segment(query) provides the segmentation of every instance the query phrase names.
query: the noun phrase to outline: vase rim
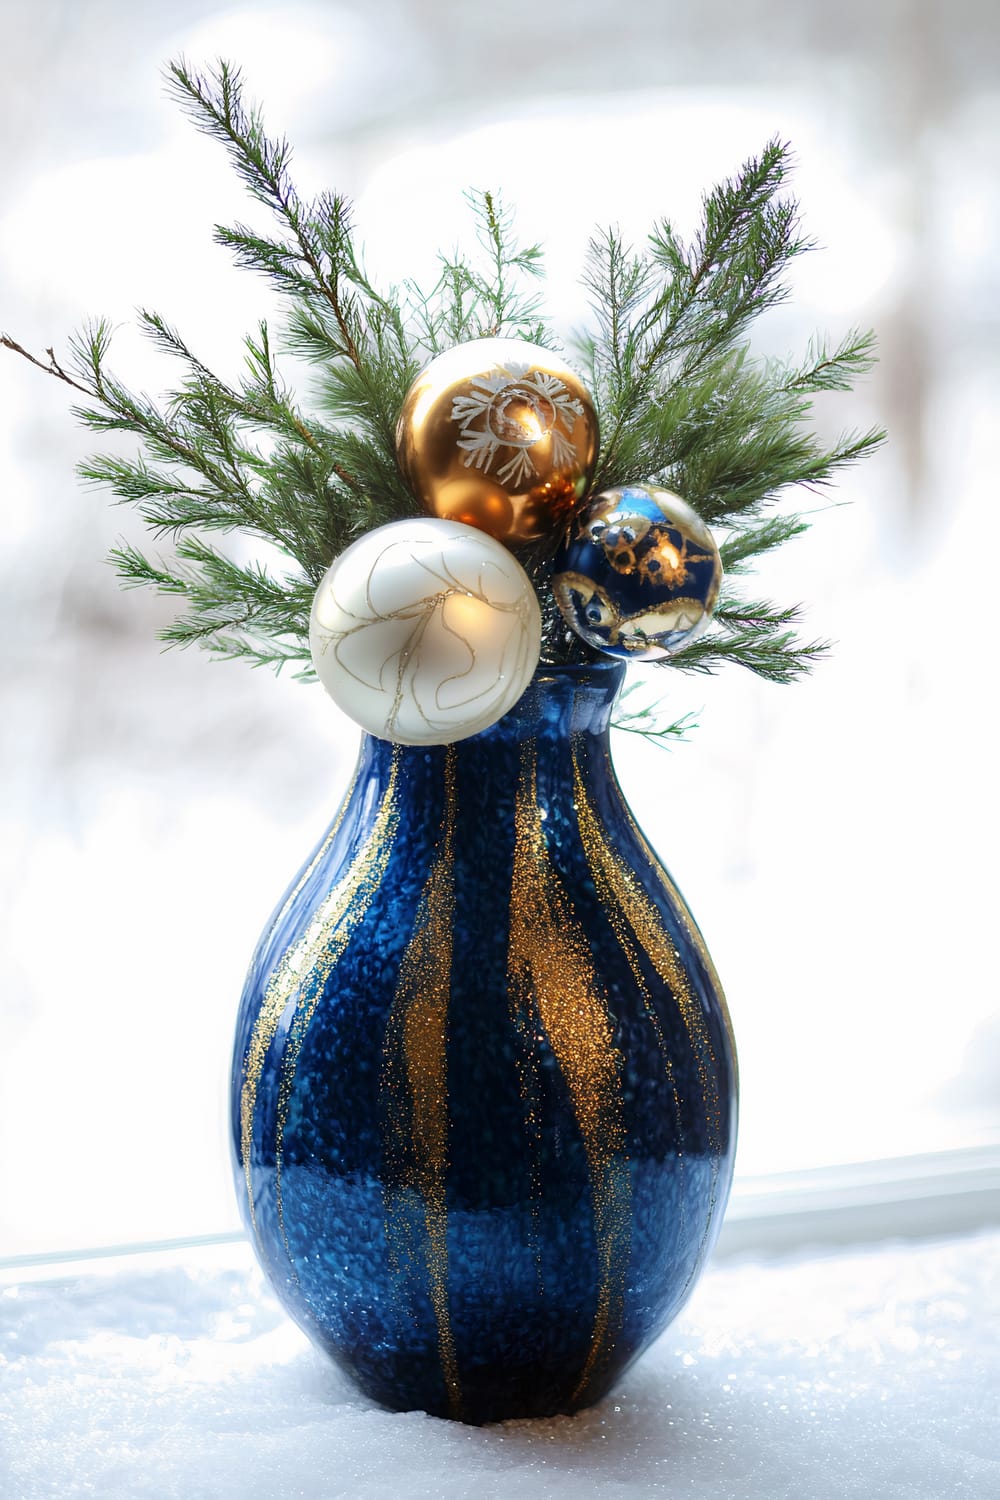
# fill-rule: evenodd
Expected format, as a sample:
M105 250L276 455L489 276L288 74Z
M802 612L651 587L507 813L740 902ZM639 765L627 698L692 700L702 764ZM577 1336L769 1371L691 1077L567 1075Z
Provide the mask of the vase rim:
M609 656L587 662L567 663L540 663L521 696L501 718L477 733L459 740L431 745L401 745L404 752L422 755L444 751L450 745L473 747L490 739L494 741L510 736L523 737L529 724L541 713L560 714L568 710L565 733L585 723L593 730L606 732L613 703L620 689L627 667L627 661ZM392 742L366 731L362 738L362 747L372 744L392 749ZM578 689L581 693L579 711L572 706ZM584 719L578 723L580 713Z
M543 683L548 680L561 681L576 679L584 681L605 679L610 680L624 675L628 664L624 660L610 656L604 656L591 661L580 663L550 663L540 662L531 680L531 685Z

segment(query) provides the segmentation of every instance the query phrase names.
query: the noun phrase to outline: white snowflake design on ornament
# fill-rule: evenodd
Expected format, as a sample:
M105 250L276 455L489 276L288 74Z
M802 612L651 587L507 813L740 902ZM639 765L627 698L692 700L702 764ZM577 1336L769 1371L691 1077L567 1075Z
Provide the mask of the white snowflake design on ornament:
M473 379L469 392L454 398L450 419L460 424L458 446L465 451L464 465L489 473L502 449L511 452L495 475L502 484L522 486L538 473L530 449L544 438L550 438L552 463L556 469L572 464L575 455L570 436L576 419L583 414L583 407L558 377L533 368L530 364L512 364Z

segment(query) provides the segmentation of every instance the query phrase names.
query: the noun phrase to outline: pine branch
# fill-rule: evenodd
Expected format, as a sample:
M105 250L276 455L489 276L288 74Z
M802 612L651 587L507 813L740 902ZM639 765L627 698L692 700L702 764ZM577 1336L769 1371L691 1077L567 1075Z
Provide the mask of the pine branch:
M735 598L726 591L717 606L714 616L715 623L733 632L764 631L772 634L776 629L800 623L802 615L801 606L796 605L780 607L766 601L747 601Z
M119 581L124 588L150 586L162 593L184 595L188 592L188 581L177 572L163 565L156 565L130 543L124 543L109 550L108 560L115 566Z
M361 411L355 414L392 461L395 421L404 393L417 372L395 297L380 295L368 278L354 250L349 205L341 195L325 194L310 205L300 198L289 176L291 149L285 138L270 139L258 108L244 106L242 75L224 61L204 75L193 71L182 58L168 66L168 86L201 131L221 141L249 192L270 210L288 234L288 240L272 241L239 225L232 229L217 226L216 238L236 252L238 263L264 272L282 293L295 297L326 325L329 357L346 362L354 371L356 387L365 393Z
M873 331L851 330L832 351L827 340L818 336L811 340L804 365L796 370L786 370L783 383L784 391L810 394L825 391L850 391L857 379L870 371L876 362L876 341Z
M814 395L848 388L872 366L874 336L853 331L834 346L816 338L801 365L754 361L744 337L752 320L787 296L787 270L810 245L799 233L796 202L781 196L789 164L788 148L774 140L732 180L724 182L704 199L702 224L687 247L667 220L657 225L644 252L636 254L613 229L593 239L586 278L597 327L577 340L597 397L604 439L595 488L653 480L684 496L708 522L730 528L721 550L724 568L735 575L746 571L750 562L801 533L809 523L800 515L767 516L766 510L792 490L821 490L844 468L875 450L885 438L879 429L846 435L827 448L809 429ZM804 644L785 628L798 612L771 605L741 605L723 600L714 631L663 663L683 671L711 671L732 660L771 680L786 681L808 669L825 648L822 643Z
M308 632L313 589L309 580L291 577L276 580L261 564L239 565L199 538L189 537L179 542L175 564L154 563L134 546L126 543L112 549L110 556L123 586L148 586L183 599L188 610L159 632L159 638L169 646L201 645L215 654L249 658L254 665L309 659Z
M89 389L81 385L66 372L57 361L53 348L45 349L48 359L47 363L40 360L25 349L10 336L4 333L0 337L0 346L18 354L43 371L56 377L77 391L88 396L92 394Z
M452 269L468 278L467 288L490 312L489 322L480 326L479 336L519 336L535 340L543 327L539 318L540 296L524 296L517 288L518 272L540 277L542 251L538 244L519 249L513 239L513 215L490 190L466 194L478 224L478 238L489 259L490 274L486 276L476 274L461 261L455 263Z
M794 201L775 199L788 167L788 147L772 140L759 159L750 159L735 180L723 182L704 199L703 224L690 248L686 248L666 219L654 228L646 255L637 258L607 234L604 245L615 244L615 253L599 256L595 271L598 291L619 311L612 327L605 328L597 391L605 436L596 487L603 488L621 468L621 449L635 414L670 386L691 381L705 365L731 348L753 318L787 294L780 274L808 245L796 236L797 210Z
M168 644L189 644L309 678L309 597L331 561L361 532L421 510L396 468L395 425L406 391L425 359L469 338L504 335L549 343L539 295L540 249L517 242L511 214L492 191L469 194L475 232L473 252L442 254L433 287L378 288L356 250L349 203L338 193L303 200L291 179L289 142L267 134L260 111L245 101L241 74L227 62L200 74L181 59L168 67L168 86L201 131L222 143L246 188L277 224L273 235L253 224L216 225L215 236L241 266L264 276L289 307L281 342L318 372L309 411L287 386L265 321L244 339L242 377L221 380L174 325L154 310L139 311L140 327L179 373L173 386L159 399L129 388L109 367L110 326L97 322L73 340L67 368L49 348L41 360L6 334L0 342L83 397L74 414L95 434L126 434L138 451L96 454L79 471L135 508L153 536L173 543L175 557L154 562L130 545L111 553L123 584L151 586L178 599L185 612L163 632ZM879 430L849 433L828 447L811 430L813 400L850 387L875 358L873 336L853 331L836 343L814 338L800 363L756 360L746 342L751 321L787 295L787 271L809 244L799 234L796 204L783 194L790 160L787 146L775 141L704 199L701 223L687 245L664 218L637 252L612 228L594 235L584 276L595 318L575 344L599 411L603 441L595 488L654 480L681 494L725 534L720 553L730 579L807 528L794 492L820 490L884 440ZM712 631L663 664L685 671L711 672L731 661L781 683L807 671L827 647L797 639L798 608L735 597L727 584ZM548 583L557 536L518 552L540 596L545 660L581 662L594 653L566 629ZM290 560L282 578L254 562L238 563L206 539L230 534L265 541ZM648 728L656 713L643 709L620 727L669 739L678 727Z
M237 635L219 634L202 639L198 644L218 659L244 660L253 668L268 667L278 675L287 667L294 665L293 679L312 684L318 681L312 662L308 642L292 641L285 643L272 637L260 637L244 632Z
M317 291L312 277L302 267L302 257L298 250L262 236L243 224L231 226L217 225L214 232L215 243L230 251L238 267L257 271L265 275L279 291L293 298L312 299Z
M693 714L688 712L678 720L664 723L664 706L662 698L643 703L634 701L634 696L642 684L633 682L626 685L620 694L611 727L622 732L636 734L664 749L669 749L686 739L698 726Z
M241 262L280 276L293 274L288 290L305 297L325 299L341 331L344 356L360 366L362 355L353 338L340 284L346 263L350 261L350 229L346 200L330 196L321 203L323 220L301 200L288 173L292 150L285 137L269 138L259 109L244 106L242 73L224 60L206 74L196 73L183 58L167 65L168 90L202 132L218 139L225 147L235 169L250 194L271 211L290 233L292 244L276 243L237 228L232 234L233 246L245 259ZM216 230L225 243L226 230Z
M749 627L737 628L725 634L712 631L694 641L675 656L665 659L662 665L672 667L684 672L711 674L727 663L737 663L766 680L785 685L807 673L831 650L830 643L821 641L802 643L790 630L774 634L756 622Z
M540 294L525 290L526 278L536 280L543 275L541 247L537 245L522 246L514 236L514 214L506 208L499 195L488 190L466 192L476 230L479 263L456 250L450 255L439 254L440 273L430 292L424 292L414 280L404 283L404 326L414 348L430 358L459 343L475 338L492 337L520 338L547 346L552 342L541 308Z
M808 529L808 523L798 515L772 517L734 532L719 547L724 573L729 577L746 571L748 561L775 549Z

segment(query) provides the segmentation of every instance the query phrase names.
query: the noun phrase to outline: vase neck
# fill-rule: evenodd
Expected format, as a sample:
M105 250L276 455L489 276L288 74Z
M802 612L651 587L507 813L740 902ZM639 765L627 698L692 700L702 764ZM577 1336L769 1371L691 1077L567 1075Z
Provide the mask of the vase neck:
M452 746L399 746L367 734L362 743L362 762L376 770L394 759L399 766L431 765L453 750L462 758L487 754L500 756L528 740L555 742L567 741L578 734L607 740L613 707L625 673L624 663L609 659L591 664L540 666L519 702L493 726Z

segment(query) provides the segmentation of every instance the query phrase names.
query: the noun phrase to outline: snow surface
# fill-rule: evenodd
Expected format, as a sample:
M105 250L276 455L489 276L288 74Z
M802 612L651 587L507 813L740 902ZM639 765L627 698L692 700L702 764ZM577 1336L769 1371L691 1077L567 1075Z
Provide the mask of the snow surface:
M475 1429L415 1414L390 1414L361 1399L281 1314L242 1244L120 1260L59 1274L37 1270L0 1290L0 1494L7 1500L96 1495L102 1500L317 1497L374 1500L448 1500L516 1496L518 1500L669 1495L707 1500L878 1500L1000 1496L1000 1444L997 1420L1000 1232L957 1240L887 1245L844 1253L718 1264L705 1275L688 1310L601 1405L576 1417Z

